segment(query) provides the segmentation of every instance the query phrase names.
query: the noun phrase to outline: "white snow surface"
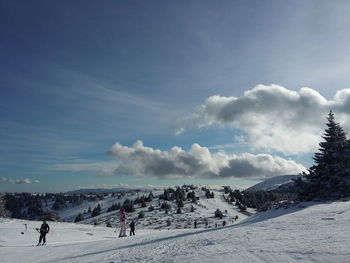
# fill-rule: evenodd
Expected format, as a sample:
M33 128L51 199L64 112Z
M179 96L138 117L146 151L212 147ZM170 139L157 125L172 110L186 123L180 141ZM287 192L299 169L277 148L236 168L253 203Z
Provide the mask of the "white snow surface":
M269 210L252 216L237 224L230 224L226 227L191 229L164 229L158 230L142 228L136 228L136 236L118 238L114 228L110 228L81 224L49 222L51 230L47 237L47 246L34 247L40 234L33 228L40 227L41 222L9 219L0 219L0 259L2 263L15 262L48 262L52 263L75 262L97 262L104 263L127 262L276 262L349 262L350 256L350 202L339 202L328 203L305 203L296 205L286 209ZM25 222L28 226L28 231L23 230Z
M293 179L300 177L300 175L279 175L281 176L276 176L265 180L261 182L246 189L246 191L258 191L263 190L268 191L276 189L282 185L284 184L291 183Z

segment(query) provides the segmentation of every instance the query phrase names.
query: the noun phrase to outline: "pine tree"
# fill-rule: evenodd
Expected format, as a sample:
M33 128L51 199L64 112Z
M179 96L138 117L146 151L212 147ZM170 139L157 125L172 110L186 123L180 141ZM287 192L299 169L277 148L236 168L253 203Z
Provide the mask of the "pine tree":
M152 190L149 194L148 199L150 201L152 201L154 197L153 192L152 194Z
M77 217L76 217L74 221L75 223L80 221L84 220L84 218L82 214L83 213L79 213Z
M330 111L327 120L327 127L323 136L321 137L325 140L319 143L319 152L315 153L314 158L315 164L309 169L309 173L306 177L306 185L303 186L300 195L309 200L316 198L322 199L326 199L332 196L337 198L339 193L339 188L341 184L341 175L343 174L344 164L344 158L347 142L346 135L343 129L339 124L335 122L334 114ZM297 183L301 186L301 181Z
M350 140L347 140L344 149L341 171L340 175L342 179L341 189L340 190L342 194L342 196L350 196Z
M100 215L100 209L97 207L96 207L92 210L91 217L94 217Z

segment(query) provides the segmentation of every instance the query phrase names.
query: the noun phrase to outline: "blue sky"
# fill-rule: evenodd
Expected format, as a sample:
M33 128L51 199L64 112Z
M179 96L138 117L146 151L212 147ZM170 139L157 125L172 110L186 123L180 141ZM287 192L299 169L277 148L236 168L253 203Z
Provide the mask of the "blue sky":
M65 191L79 187L123 185L135 186L192 183L245 186L272 175L296 170L302 166L309 167L312 163L311 157L323 128L327 112L332 108L347 131L350 126L348 118L348 89L350 64L350 3L346 1L87 1L12 1L0 0L0 179L0 191ZM262 104L267 106L254 113L253 108ZM265 128L262 119L271 127L271 133ZM181 147L181 151L170 151L174 146ZM300 130L295 129L300 120ZM139 140L143 143L134 145Z

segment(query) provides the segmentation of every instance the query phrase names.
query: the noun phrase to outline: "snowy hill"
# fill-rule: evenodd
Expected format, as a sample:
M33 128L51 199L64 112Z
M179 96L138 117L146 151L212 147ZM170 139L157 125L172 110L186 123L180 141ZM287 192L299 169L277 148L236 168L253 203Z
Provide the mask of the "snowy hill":
M152 198L148 198L150 194L149 190L145 191L130 191L126 192L77 195L70 195L66 194L55 196L51 195L33 196L28 196L27 199L34 199L36 204L40 204L40 210L47 214L51 211L57 214L57 218L62 222L75 222L76 217L79 223L116 227L119 223L119 207L129 200L134 202L132 205L133 209L128 210L128 218L136 221L138 228L147 229L175 229L192 228L196 220L199 227L204 225L213 226L216 224L221 224L225 221L233 221L237 222L245 219L247 215L240 213L237 207L230 202L225 201L222 191L212 190L213 198L208 198L205 191L197 187L189 187L189 189L182 189L183 199L180 214L178 211L178 202L176 197L172 196L175 192L170 193L166 201L162 196L165 190L156 190L152 191ZM218 220L214 216L214 212L219 208L223 213L223 218ZM28 214L31 206L27 204L21 209ZM55 210L55 204L61 200L59 208ZM193 193L195 194L195 199L186 196ZM38 215L30 219L37 220L42 217ZM91 213L98 207L99 213ZM168 208L161 207L166 203ZM255 212L253 208L249 212ZM172 187L171 191L176 191ZM238 217L238 221L233 219ZM146 201L140 202L141 199ZM11 198L16 199L17 196Z
M196 203L192 203L191 201L185 201L181 214L177 214L177 205L176 201L166 201L170 206L169 212L167 213L159 206L165 201L158 198L160 193L164 191L154 191L155 198L144 207L140 205L135 205L135 211L127 213L129 220L133 219L137 222L138 228L147 229L154 229L158 230L167 229L180 229L193 228L194 222L196 220L199 227L203 227L207 221L209 227L215 226L215 223L221 225L222 225L223 221L228 221L232 222L234 217L238 216L236 223L248 217L247 216L239 212L238 208L231 203L225 201L223 197L223 193L219 191L213 190L214 198L207 199L205 196L205 192L200 189L195 189L194 191L198 199ZM129 195L120 199L106 198L100 202L103 208L101 215L91 218L87 218L79 223L94 224L95 221L99 225L107 226L106 225L108 221L113 227L119 225L119 211L106 212L107 208L114 202L122 202L127 198L132 199L138 197L134 195ZM216 209L220 209L223 213L223 219L218 219L213 216ZM67 219L69 210L66 209L60 212L60 215ZM139 214L141 212L145 213L145 218L139 218ZM71 212L72 215L77 214L77 211L74 207ZM153 211L148 210L150 206L154 207ZM256 211L253 209L248 209L253 213ZM193 207L193 211L191 212L192 207ZM85 205L85 211L87 205Z
M240 223L216 228L158 230L142 229L136 229L136 236L123 238L117 238L113 229L104 227L67 223L50 223L52 231L47 237L48 246L43 247L33 247L37 240L39 234L33 229L39 226L41 222L26 221L10 219L0 219L0 252L1 262L7 263L20 262L53 262L57 263L72 262L98 262L102 263L123 262L286 262L349 262L350 254L350 201L346 202L322 203L311 203L293 206L287 209L270 210L263 213L256 214ZM28 231L24 231L24 223L28 223Z
M263 190L267 191L274 190L281 186L282 185L292 182L292 179L295 179L301 175L282 175L280 176L276 176L272 178L268 179L253 186L245 190L248 191L256 191Z

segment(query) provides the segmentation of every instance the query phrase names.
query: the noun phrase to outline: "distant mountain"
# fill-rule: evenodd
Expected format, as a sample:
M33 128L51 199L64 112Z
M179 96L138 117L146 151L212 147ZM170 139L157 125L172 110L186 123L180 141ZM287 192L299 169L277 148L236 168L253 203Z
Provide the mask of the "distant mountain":
M108 189L102 188L98 188L80 189L74 190L66 192L68 194L78 194L95 193L111 193L120 191L129 190L131 190L127 188L123 188L122 187L118 188L114 188Z
M267 191L276 190L281 187L284 186L290 185L293 182L292 179L296 179L296 178L301 176L299 175L282 175L280 176L276 176L259 183L255 185L250 187L251 188L246 189L246 191L256 191L263 190Z
M81 194L94 193L98 194L105 193L110 193L122 191L129 191L138 190L148 192L154 190L158 190L158 188L150 188L143 187L139 188L138 188L119 187L115 188L109 188L111 189L105 188L93 188L79 189L66 192L68 194ZM159 189L163 189L161 188L159 188Z

